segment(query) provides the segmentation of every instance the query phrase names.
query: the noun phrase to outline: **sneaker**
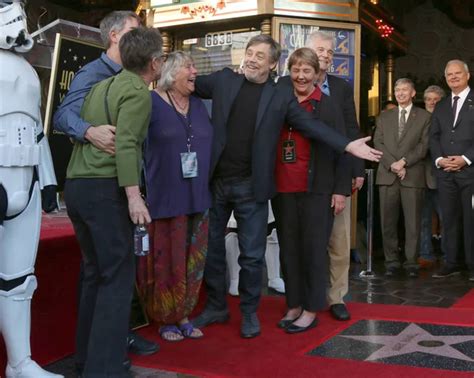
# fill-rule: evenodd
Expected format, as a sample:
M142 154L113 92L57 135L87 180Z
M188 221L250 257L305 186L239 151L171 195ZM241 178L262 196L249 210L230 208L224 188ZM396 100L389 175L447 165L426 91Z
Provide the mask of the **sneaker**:
M474 271L471 271L469 275L469 281L474 282Z
M456 268L451 268L447 266L445 266L431 276L434 278L443 278L458 275L460 274L460 270Z

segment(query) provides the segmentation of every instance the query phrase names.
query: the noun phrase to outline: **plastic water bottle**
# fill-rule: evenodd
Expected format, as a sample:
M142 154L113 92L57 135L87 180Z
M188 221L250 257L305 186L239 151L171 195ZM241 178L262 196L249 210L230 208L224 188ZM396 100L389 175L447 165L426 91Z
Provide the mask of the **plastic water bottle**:
M146 226L144 225L138 225L135 227L134 234L134 252L136 256L145 256L149 254L149 238Z

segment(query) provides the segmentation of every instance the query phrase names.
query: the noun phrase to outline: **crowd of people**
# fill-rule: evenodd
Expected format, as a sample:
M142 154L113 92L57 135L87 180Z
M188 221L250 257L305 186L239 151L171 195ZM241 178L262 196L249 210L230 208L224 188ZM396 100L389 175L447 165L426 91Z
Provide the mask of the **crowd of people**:
M378 116L373 145L384 153L377 170L376 183L379 188L382 235L386 269L385 276L399 275L401 266L399 251L401 242L399 235L399 215L402 208L404 217L404 247L405 259L403 267L409 277L417 277L420 268L433 268L436 259L433 252L432 233L433 210L437 215L441 229L441 268L432 274L432 278L443 278L460 274L462 266L466 265L470 281L474 281L474 252L472 248L472 192L474 180L471 165L473 156L472 133L472 106L473 96L468 83L470 76L467 64L460 60L451 60L445 66L445 80L452 93L447 97L443 89L435 85L427 87L423 94L425 110L412 104L416 94L414 82L406 78L398 79L395 84L395 97L397 104L386 109Z
M74 148L67 172L65 201L82 253L78 324L76 340L76 366L79 377L128 376L127 349L140 354L156 353L158 345L130 332L128 323L135 279L148 316L156 323L162 340L173 342L204 337L203 327L228 321L226 269L226 233L231 212L237 222L241 338L255 338L261 331L257 313L262 289L262 276L267 237L268 207L271 200L278 237L287 308L277 325L287 333L302 333L318 325L317 313L329 306L332 316L339 320L351 319L343 298L347 294L350 257L350 194L364 185L364 160L381 161L376 179L381 191L383 238L388 275L399 269L397 231L398 209L402 203L406 227L405 267L410 275L416 275L420 230L424 214L437 204L435 188L430 199L424 196L428 146L436 164L447 263L437 275L441 277L458 273L457 244L448 243L458 231L458 217L463 211L466 257L474 280L474 259L470 242L472 177L470 165L474 158L471 145L472 97L467 86L468 67L454 60L446 66L446 79L458 103L453 113L449 97L438 105L433 114L413 106L414 84L408 79L399 79L394 87L398 106L380 115L372 149L360 135L351 85L328 73L335 50L334 36L318 31L309 36L305 47L297 49L288 59L289 76L275 80L272 75L281 53L279 44L267 35L254 36L246 43L242 72L227 68L207 75L198 75L192 56L179 50L164 56L162 39L157 29L142 27L134 12L116 11L105 17L100 28L107 52L77 72L68 93L54 116L54 127L74 139ZM148 224L150 254L137 260L133 253L134 226ZM197 302L202 281L208 294L203 311L194 319L188 319ZM201 100L212 99L211 116ZM438 91L429 87L424 98L429 99ZM158 86L150 92L148 86L156 81ZM428 259L431 253L427 248L423 256Z

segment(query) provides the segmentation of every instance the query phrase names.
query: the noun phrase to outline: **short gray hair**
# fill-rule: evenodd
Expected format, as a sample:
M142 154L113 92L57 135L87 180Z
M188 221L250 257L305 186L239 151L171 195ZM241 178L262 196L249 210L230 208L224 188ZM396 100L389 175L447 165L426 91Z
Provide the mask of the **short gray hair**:
M141 21L137 14L131 11L113 11L105 16L100 23L100 30L101 38L106 49L110 48L109 32L114 31L120 32L125 26L126 21L129 19L136 19L140 25Z
M312 42L316 39L320 39L324 41L331 41L334 50L335 48L336 50L336 39L334 35L328 32L320 30L319 30L312 32L307 38L306 43L306 47L311 47Z
M161 77L158 82L158 86L164 91L170 90L175 82L176 75L181 68L188 62L195 62L189 53L179 50L170 53L167 57L166 61L163 66L161 74Z
M446 71L449 65L453 64L457 64L463 66L465 70L466 73L469 73L469 69L467 63L464 62L464 61L457 59L452 60L448 61L445 67L444 73L446 76Z
M411 79L407 78L399 78L395 83L394 88L395 88L399 85L406 84L410 86L413 90L417 90L415 88L414 82Z
M437 94L441 98L445 97L445 91L440 87L436 85L431 85L425 89L423 96L423 97L425 100L428 94L429 93L433 93Z

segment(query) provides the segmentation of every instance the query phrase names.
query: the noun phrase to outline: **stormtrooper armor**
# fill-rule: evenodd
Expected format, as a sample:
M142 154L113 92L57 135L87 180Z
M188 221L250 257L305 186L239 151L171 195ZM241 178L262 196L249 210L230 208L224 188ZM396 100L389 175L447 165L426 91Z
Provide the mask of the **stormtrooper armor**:
M33 273L39 239L41 216L41 191L44 187L51 189L56 184L50 151L47 140L43 135L40 111L40 84L36 73L28 62L18 54L32 49L33 42L27 31L25 14L22 5L19 1L8 1L0 0L0 91L1 95L0 108L0 330L6 346L8 360L5 377L40 378L62 376L49 373L37 365L30 357L30 306L32 296L37 286L37 281Z
M267 269L268 283L268 287L281 294L285 294L285 285L283 280L280 275L279 247L276 229L273 229L271 233L267 237L267 241L265 255L265 260ZM238 259L240 252L238 241L238 234L233 231L229 231L225 237L226 257L229 275L229 287L228 291L231 296L239 296L238 286L239 282L239 275L240 267L238 263ZM235 218L232 213L227 226L232 230L237 228L237 223ZM270 202L269 203L269 209L268 224L269 224L275 221Z

